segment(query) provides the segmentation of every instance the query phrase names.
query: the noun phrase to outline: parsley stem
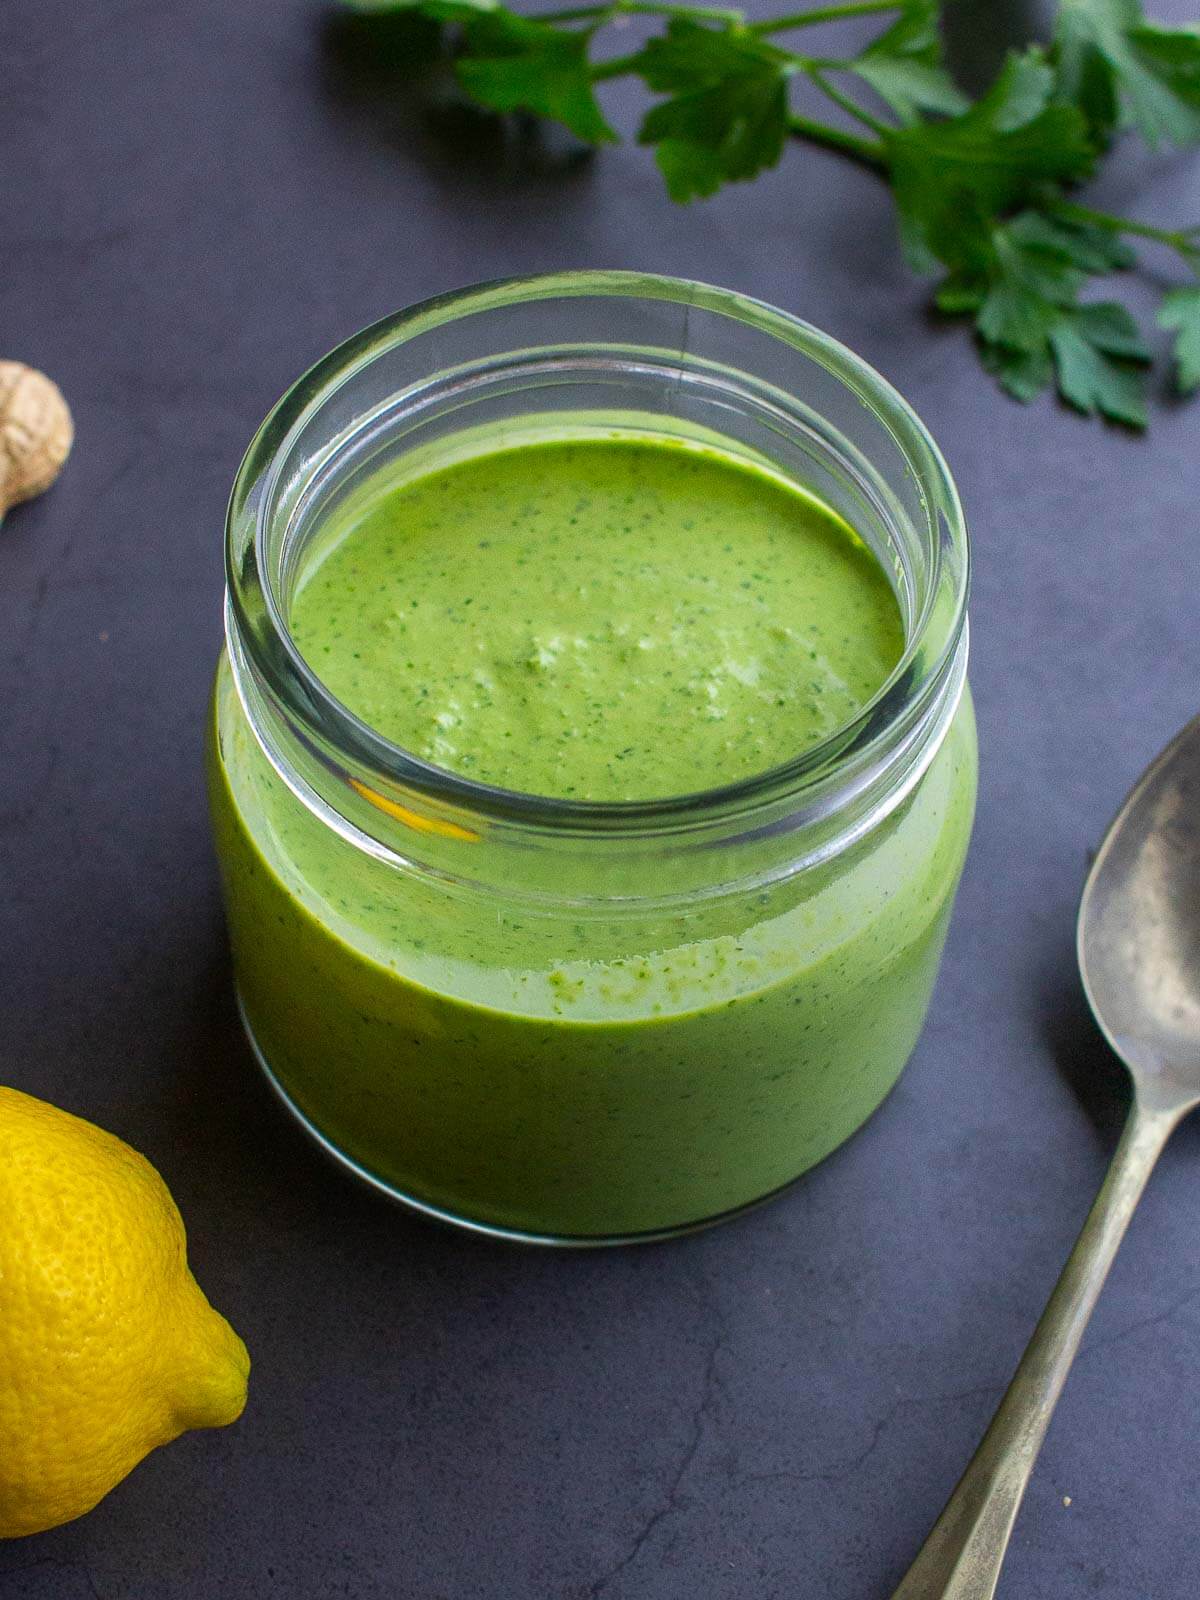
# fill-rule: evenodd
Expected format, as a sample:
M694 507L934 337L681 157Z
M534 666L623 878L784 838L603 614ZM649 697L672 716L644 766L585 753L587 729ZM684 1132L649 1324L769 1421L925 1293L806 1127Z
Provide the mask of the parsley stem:
M1193 261L1200 255L1200 229L1169 230L1066 201L1053 201L1052 208L1055 213L1067 219L1089 224L1110 232L1135 236L1161 243Z
M789 116L789 129L793 135L844 154L875 170L886 171L887 165L882 142L873 141L797 114Z
M804 69L812 82L832 101L858 121L880 136L886 135L889 130L885 124L866 111L847 95L833 84L828 81L815 62L809 62L804 65Z
M903 9L903 0L852 0L852 3L828 5L750 24L748 31L759 34L766 34L799 28L830 21Z
M738 23L743 21L744 14L740 9L665 3L657 3L653 0L612 0L606 4L585 5L536 14L537 22L554 23L596 19L607 21L621 15L642 15L691 18Z
M602 17L613 10L612 5L601 4L572 7L539 14L537 20L548 23L569 22Z
M637 14L724 21L738 25L744 21L744 13L740 9L663 3L656 3L652 0L616 0L612 8L617 13Z
M592 65L589 70L591 81L596 82L624 75L634 69L634 65L640 58L642 52L638 51L606 60Z

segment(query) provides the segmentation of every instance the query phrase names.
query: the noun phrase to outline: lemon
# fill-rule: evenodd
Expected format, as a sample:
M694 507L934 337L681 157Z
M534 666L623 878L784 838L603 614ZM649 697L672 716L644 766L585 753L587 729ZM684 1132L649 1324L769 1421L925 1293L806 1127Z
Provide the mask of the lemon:
M222 1426L237 1419L245 1403L249 1359L243 1342L208 1302L187 1267L184 1226L167 1188L153 1167L121 1140L91 1124L10 1088L0 1086L0 1537L26 1536L85 1514L153 1449L194 1428Z

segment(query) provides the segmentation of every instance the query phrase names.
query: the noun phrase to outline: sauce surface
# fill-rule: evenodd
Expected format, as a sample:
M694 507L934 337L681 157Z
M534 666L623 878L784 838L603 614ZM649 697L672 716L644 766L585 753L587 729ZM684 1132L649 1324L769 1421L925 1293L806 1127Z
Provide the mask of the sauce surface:
M690 793L747 778L785 762L845 724L880 689L904 650L902 620L891 587L872 553L833 510L759 469L687 444L601 438L529 444L479 455L361 498L325 536L321 561L302 579L289 620L298 647L333 693L364 721L418 757L469 778L529 793L591 801L632 801Z

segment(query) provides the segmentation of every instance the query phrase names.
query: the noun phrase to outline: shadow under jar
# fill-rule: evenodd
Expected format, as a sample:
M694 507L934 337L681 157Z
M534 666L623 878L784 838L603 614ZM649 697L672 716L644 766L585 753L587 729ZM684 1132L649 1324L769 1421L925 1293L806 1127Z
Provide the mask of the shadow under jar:
M442 297L385 320L337 349L286 393L252 443L235 485L228 521L227 647L217 673L209 752L210 793L241 1007L254 1049L277 1091L317 1140L362 1177L420 1210L488 1232L548 1243L599 1243L660 1236L716 1220L772 1195L843 1142L885 1098L915 1045L928 1005L972 822L976 769L975 725L965 684L968 545L956 493L938 451L907 404L871 369L835 341L779 310L712 287L633 274L588 272L499 283ZM566 800L491 786L433 765L391 742L341 704L298 648L290 627L297 595L369 485L528 444L616 438L703 450L802 490L846 521L886 573L903 623L903 654L884 684L847 722L771 770L688 796L604 803Z

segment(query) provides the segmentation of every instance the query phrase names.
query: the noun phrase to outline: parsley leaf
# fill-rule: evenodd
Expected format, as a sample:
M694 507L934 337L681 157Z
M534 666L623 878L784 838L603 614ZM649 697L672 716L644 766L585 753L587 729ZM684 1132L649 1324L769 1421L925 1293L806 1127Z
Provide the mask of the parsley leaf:
M1177 384L1182 393L1189 394L1200 388L1200 284L1194 284L1168 292L1163 299L1158 316L1159 325L1177 332L1175 347Z
M903 15L853 60L844 65L864 80L907 123L918 122L923 111L957 116L968 108L969 102L943 66L937 0L910 0Z
M353 10L366 14L415 12L437 22L460 25L464 48L454 68L460 84L479 103L497 112L525 111L560 122L588 144L618 143L618 136L603 116L593 90L588 51L595 28L567 29L512 12L495 0L345 0Z
M467 46L455 69L464 88L478 101L502 113L519 109L560 121L580 139L592 144L617 142L618 137L604 117L595 98L587 55L593 29L563 29L502 10L478 12L463 21ZM434 0L435 9L442 9L441 0ZM463 0L452 0L456 8Z
M977 328L983 340L1018 350L1034 351L1044 346L1051 329L1058 321L1062 308L1073 306L1085 277L1059 242L1045 233L1037 213L1024 213L1008 224L997 227L993 234L994 254L992 277L977 314Z
M778 162L789 130L787 87L792 57L753 34L737 27L713 28L673 16L664 37L649 40L634 65L651 89L672 96L649 111L638 134L639 143L652 145L672 198L681 201L712 194L725 182L746 180Z
M1060 97L1080 107L1099 136L1110 139L1120 120L1123 108L1151 147L1164 142L1185 145L1200 140L1200 29L1163 29L1146 23L1140 0L1061 0L1055 37L1055 47Z
M1060 393L1068 403L1087 416L1097 413L1136 428L1145 427L1147 420L1144 378L1137 368L1150 360L1150 353L1140 339L1132 318L1125 308L1111 301L1078 307L1058 320L1048 333Z
M954 118L899 129L886 136L892 183L907 254L918 269L928 269L935 259L955 268L978 254L988 221L1027 203L1047 184L1079 180L1092 171L1094 152L1082 114L1073 106L1049 103L1054 84L1053 72L1038 49L1009 57L993 88L967 111Z
M473 100L500 112L523 110L557 120L590 145L617 140L596 99L596 84L636 75L657 98L640 124L638 143L652 147L672 198L687 202L776 165L791 136L864 165L893 190L905 254L917 271L943 270L934 301L942 312L971 319L982 363L1008 392L1025 401L1053 385L1069 405L1137 428L1145 424L1145 346L1127 310L1090 295L1096 281L1138 264L1126 237L1172 251L1196 277L1163 298L1158 321L1175 332L1177 379L1182 392L1200 389L1200 229L1162 227L1079 204L1073 196L1123 123L1137 127L1149 143L1200 143L1200 26L1164 28L1146 21L1142 0L1060 0L1053 44L1010 54L989 91L972 103L945 70L938 22L947 0L895 0L894 7L847 2L747 21L742 11L690 7L685 0L599 0L527 17L499 0L344 0L361 15L404 14L451 26L457 78ZM895 17L855 53L835 58L805 54L771 42L817 23L857 22L878 9ZM590 60L594 35L632 11L658 29L639 49ZM809 103L823 97L837 115L823 122Z
M1028 403L1044 391L1055 375L1048 340L1044 346L1035 350L1016 350L1008 347L980 342L979 351L981 361L986 370L995 375L1003 388L1018 401Z
M1070 405L1138 427L1145 423L1144 383L1136 367L1150 357L1127 310L1112 302L1080 306L1077 297L1090 275L1120 270L1131 263L1126 247L1100 229L1057 220L1028 209L991 229L985 247L941 285L934 303L951 314L973 313L983 363L1017 399L1027 402L1056 379L1059 393Z
M1098 412L1109 419L1139 429L1147 422L1144 376L1139 368L1150 359L1125 308L1110 301L1060 310L1049 327L1044 342L1029 350L981 341L980 354L984 366L996 376L1004 388L1018 400L1030 401L1055 378L1061 398L1087 416Z

